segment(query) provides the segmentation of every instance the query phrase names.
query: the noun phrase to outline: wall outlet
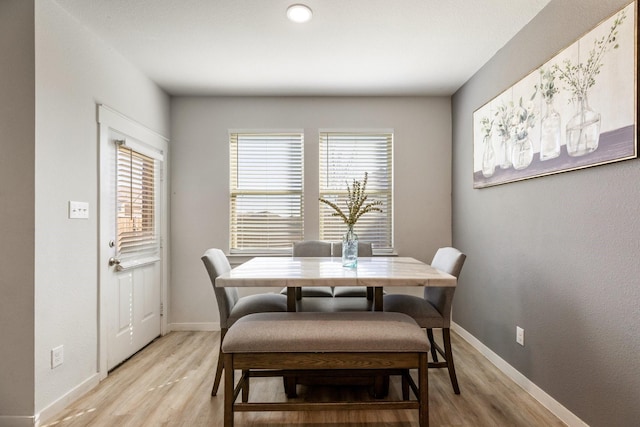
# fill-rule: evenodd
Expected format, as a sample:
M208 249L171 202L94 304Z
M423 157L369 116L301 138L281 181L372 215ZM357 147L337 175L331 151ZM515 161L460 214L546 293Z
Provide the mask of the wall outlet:
M69 201L69 219L89 219L89 203L85 202Z
M55 368L63 363L64 359L64 349L62 345L51 350L51 369Z
M516 328L516 342L522 346L524 346L524 329L518 326Z

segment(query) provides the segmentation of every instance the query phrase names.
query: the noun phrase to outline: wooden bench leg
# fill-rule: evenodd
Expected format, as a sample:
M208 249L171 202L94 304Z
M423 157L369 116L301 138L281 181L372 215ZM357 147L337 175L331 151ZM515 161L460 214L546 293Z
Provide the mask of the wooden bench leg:
M225 372L224 391L224 427L233 427L234 423L234 415L233 411L234 397L234 383L233 354L225 354L224 357Z
M419 427L429 427L429 417L428 394L428 362L426 353L422 353L419 357L420 358L419 377Z

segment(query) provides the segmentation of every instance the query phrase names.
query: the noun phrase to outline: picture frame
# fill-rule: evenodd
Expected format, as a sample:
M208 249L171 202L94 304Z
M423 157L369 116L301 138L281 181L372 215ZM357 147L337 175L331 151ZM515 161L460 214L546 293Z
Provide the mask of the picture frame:
M637 0L634 1L598 25L510 87L473 112L473 188L482 188L630 159L637 157L637 120L638 114L637 83Z

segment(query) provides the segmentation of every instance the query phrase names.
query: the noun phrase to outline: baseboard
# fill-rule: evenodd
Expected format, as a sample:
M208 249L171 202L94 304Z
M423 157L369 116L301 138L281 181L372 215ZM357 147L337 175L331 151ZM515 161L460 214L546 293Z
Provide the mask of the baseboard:
M207 323L171 323L168 325L169 331L219 331L221 330L219 322L209 322Z
M62 412L67 406L84 395L99 384L99 374L96 373L90 377L45 408L38 414L36 416L32 426L37 426L41 425L41 420L47 420ZM52 420L50 424L56 421ZM80 413L76 416L80 417Z
M35 424L36 417L32 416L12 416L0 415L0 427L33 427Z
M467 331L453 321L450 328L477 350L502 372L540 403L566 424L571 427L589 427L588 425L539 387L518 371Z

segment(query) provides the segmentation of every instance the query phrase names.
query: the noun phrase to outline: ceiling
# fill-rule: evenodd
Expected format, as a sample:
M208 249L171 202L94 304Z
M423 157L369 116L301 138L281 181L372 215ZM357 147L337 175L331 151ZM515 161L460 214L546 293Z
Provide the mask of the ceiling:
M313 20L304 24L295 24L286 20L286 7L301 0L54 0L64 9L124 56L171 95L288 95L295 96L330 95L451 95L463 84L551 0L304 0L313 11Z

